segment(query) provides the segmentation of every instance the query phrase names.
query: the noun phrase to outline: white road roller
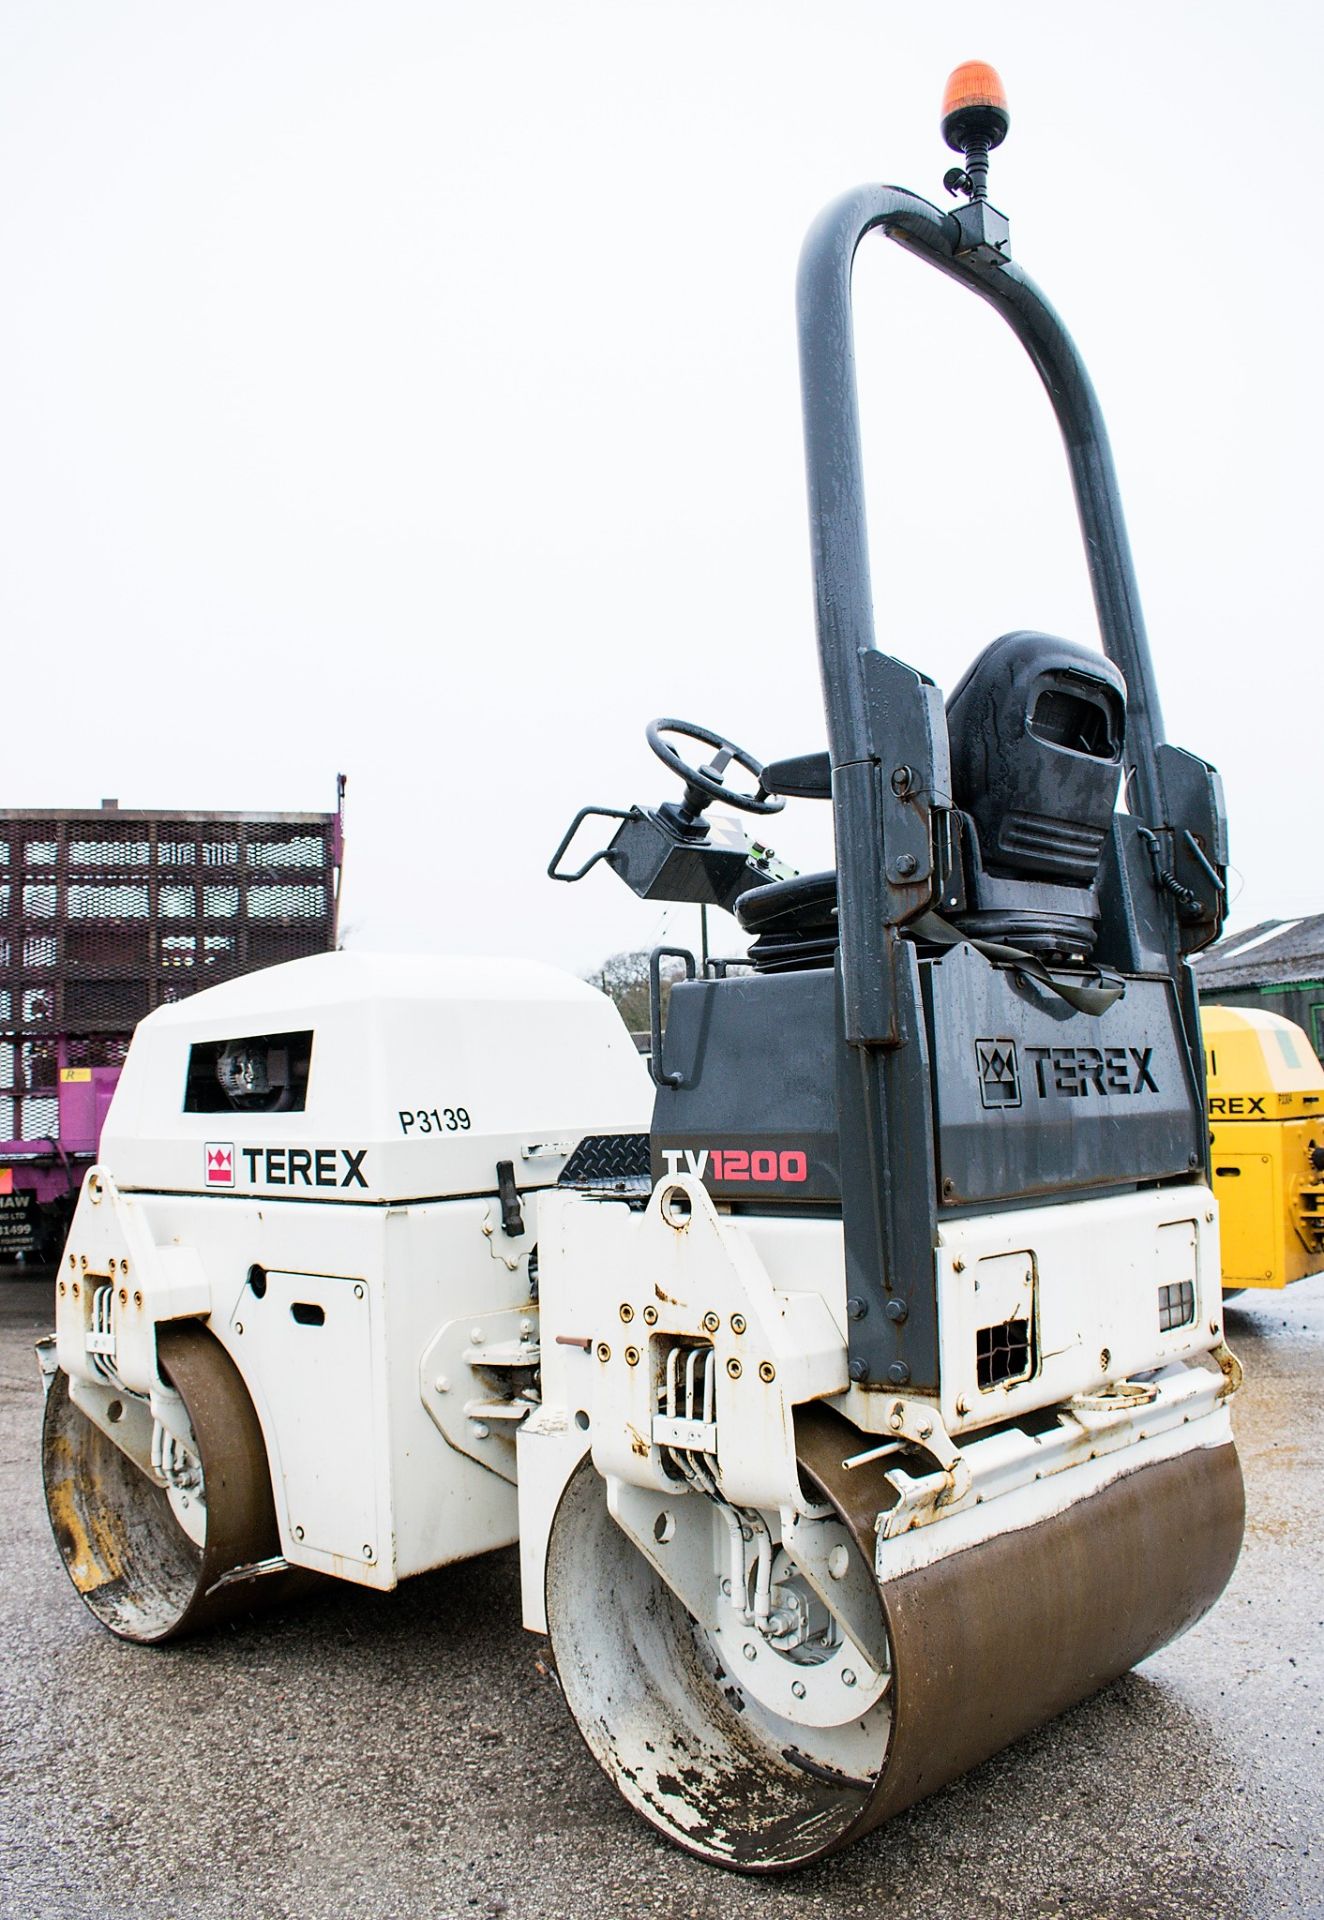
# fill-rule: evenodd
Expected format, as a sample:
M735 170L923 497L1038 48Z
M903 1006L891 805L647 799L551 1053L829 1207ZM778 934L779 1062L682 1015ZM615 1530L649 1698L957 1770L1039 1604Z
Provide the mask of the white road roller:
M579 879L601 860L642 897L730 907L752 942L744 964L683 962L663 1033L656 990L648 1098L631 1046L605 1001L540 970L327 958L248 979L144 1023L61 1269L44 1464L54 1530L83 1598L117 1632L162 1639L304 1567L374 1585L519 1536L526 1624L549 1633L566 1701L603 1769L646 1820L701 1857L751 1872L781 1871L837 1849L1128 1669L1196 1621L1224 1589L1242 1540L1243 1496L1227 1405L1240 1373L1224 1342L1196 1001L1187 960L1222 924L1225 833L1217 775L1166 743L1106 436L1089 380L1057 316L1011 258L1006 221L987 201L988 156L1008 127L997 76L979 66L952 76L943 131L963 157L948 212L896 188L864 187L829 208L808 236L799 278L802 376L826 747L766 766L710 730L664 719L648 735L683 789L659 807L584 808L551 863L554 878ZM871 231L900 243L992 304L1028 348L1063 428L1104 652L1027 630L993 640L950 695L875 645L852 347L851 262ZM709 806L770 814L792 797L833 807L836 869L795 876ZM575 867L569 845L602 813L610 842ZM965 466L994 431L984 395Z

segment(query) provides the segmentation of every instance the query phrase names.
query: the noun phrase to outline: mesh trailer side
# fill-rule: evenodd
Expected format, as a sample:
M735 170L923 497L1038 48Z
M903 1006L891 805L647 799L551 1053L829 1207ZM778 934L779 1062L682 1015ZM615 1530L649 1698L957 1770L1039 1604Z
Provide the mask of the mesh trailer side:
M335 947L342 844L341 814L188 813L106 810L48 812L0 810L0 1142L55 1138L59 1076L65 1068L119 1066L135 1023L153 1009L240 974Z

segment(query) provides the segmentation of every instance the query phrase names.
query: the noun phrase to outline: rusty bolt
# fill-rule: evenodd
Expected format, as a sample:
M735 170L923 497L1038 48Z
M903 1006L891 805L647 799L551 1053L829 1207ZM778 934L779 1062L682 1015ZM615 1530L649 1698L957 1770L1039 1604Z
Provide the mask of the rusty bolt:
M121 1287L119 1291L118 1297L121 1305L127 1305L128 1299L128 1292L126 1288Z
M75 1299L79 1298L81 1292L80 1285L76 1280L72 1286L72 1294Z
M652 1326L656 1325L658 1317L657 1309L650 1304L644 1308L642 1317L647 1325Z
M959 1396L955 1404L955 1410L959 1416L965 1416L969 1411L967 1399L963 1396Z
M636 1346L630 1345L624 1349L624 1358L628 1366L633 1367L638 1364L640 1357L640 1351Z
M909 853L904 853L897 858L896 865L896 873L903 878L910 878L916 873L918 862L915 856Z
M601 1363L605 1363L611 1360L611 1350L609 1345L605 1342L599 1342L596 1349L597 1357Z
M622 1322L627 1324L633 1320L634 1314L634 1308L627 1302L621 1304L619 1310L619 1316Z
M121 1273L125 1276L127 1276L129 1272L129 1263L127 1258L121 1260Z
M1217 1321L1210 1320L1209 1327L1211 1335L1217 1336L1219 1332L1219 1325Z
M86 1271L88 1267L88 1257L84 1254L80 1256L79 1264L82 1270Z
M743 1334L747 1328L747 1321L745 1315L738 1313L733 1313L730 1322L732 1332L738 1336Z
M234 1326L234 1329L237 1336L242 1336L244 1332L244 1327L242 1323L236 1322Z
M720 1325L720 1316L715 1312L710 1310L703 1315L702 1325L706 1332L715 1333Z
M912 770L908 765L903 764L895 768L891 776L891 786L894 793L899 797L903 797L910 792L914 778Z
M953 1271L959 1273L964 1271L966 1264L962 1258L958 1257L953 1262Z
M108 1273L112 1276L117 1272L117 1261L113 1256L108 1263Z
M71 1269L76 1268L76 1256L71 1252L68 1257L68 1263Z
M59 1284L59 1293L62 1297L66 1293L67 1283L62 1279Z
M732 1357L727 1362L727 1373L733 1380L740 1378L743 1370L741 1361L737 1357Z
M776 1371L774 1364L769 1361L765 1360L759 1363L758 1371L760 1380L765 1384L770 1384L775 1380Z
M942 1193L945 1198L950 1198L954 1196L956 1192L956 1185L953 1178L947 1176L942 1183Z
M1102 1349L1100 1356L1100 1365L1103 1370L1107 1370L1111 1362L1111 1350L1106 1347Z

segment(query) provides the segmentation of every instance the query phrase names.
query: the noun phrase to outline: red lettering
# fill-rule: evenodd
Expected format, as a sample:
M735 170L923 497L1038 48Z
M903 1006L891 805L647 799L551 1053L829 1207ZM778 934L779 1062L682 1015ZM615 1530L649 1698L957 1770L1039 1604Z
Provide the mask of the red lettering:
M710 1150L709 1165L714 1181L720 1181L723 1177L723 1154L721 1149Z
M724 1151L723 1157L724 1177L727 1181L742 1181L748 1179L749 1153L745 1150L729 1149Z
M753 1179L761 1181L775 1181L778 1177L778 1155L770 1150L755 1150L750 1157L751 1172Z
M786 1182L801 1182L807 1180L807 1155L801 1150L787 1150L780 1154L780 1178Z

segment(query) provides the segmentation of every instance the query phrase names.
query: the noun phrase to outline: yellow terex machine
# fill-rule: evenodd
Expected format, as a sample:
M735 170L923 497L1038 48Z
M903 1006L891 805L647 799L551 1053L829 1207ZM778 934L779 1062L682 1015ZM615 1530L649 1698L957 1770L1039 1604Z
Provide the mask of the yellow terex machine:
M1324 1071L1302 1028L1281 1017L1257 1010L1205 1006L1200 1013L1205 1045L1214 1188L1220 1203L1222 1275L1225 1293L1249 1287L1279 1288L1324 1270Z

